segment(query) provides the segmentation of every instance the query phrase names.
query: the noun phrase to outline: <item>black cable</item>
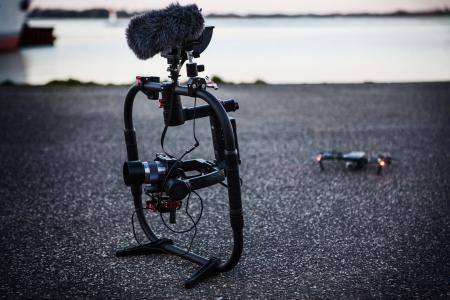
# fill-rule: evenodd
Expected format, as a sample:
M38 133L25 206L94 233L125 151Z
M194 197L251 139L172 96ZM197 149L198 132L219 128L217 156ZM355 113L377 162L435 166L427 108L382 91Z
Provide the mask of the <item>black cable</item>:
M195 238L197 234L197 224L199 223L203 213L203 200L197 192L190 190L186 202L186 206L185 210L187 215L191 220L193 225L188 229L180 231L174 230L165 222L164 218L160 211L160 217L165 227L171 231L180 234L189 232L193 230L195 231L192 237L188 248L186 252L180 255L184 256L189 253L193 244ZM194 103L193 126L193 137L195 142L193 146L182 154L171 167L168 171L165 177L160 194L161 198L167 180L176 166L186 155L190 153L196 148L200 145L200 144L196 136L196 117L195 119L197 98L194 96ZM200 199L200 204L201 208L200 213L196 221L189 212L189 202L192 192ZM137 238L134 223L134 217L138 210L151 209L149 208L141 208L133 211L131 219L133 235L135 240L142 247L146 247ZM160 140L161 147L164 153L171 158L176 158L167 152L164 147L164 143L166 134L167 133L168 125L165 125ZM173 107L173 101L170 102L169 112L168 119L170 123L172 117Z
M222 182L219 182L219 184L227 188L228 188L228 185ZM243 182L242 178L239 178L241 188L243 186Z
M186 213L191 220L193 224L190 228L182 231L177 231L171 228L165 221L160 211L160 217L165 227L171 231L175 233L186 233L194 230L194 233L187 251L181 255L185 255L190 252L194 240L197 234L197 225L199 222L203 213L203 199L194 191L189 191L188 197L186 201ZM177 165L186 155L190 153L196 148L200 145L200 144L196 136L196 117L195 119L197 98L194 97L193 129L193 137L195 142L193 146L184 152L176 161L171 167L168 171L164 179L162 187L160 194L160 198L162 196L167 180L171 176L172 172ZM195 193L199 198L201 202L201 209L200 214L196 222L188 211L189 203L191 192ZM164 148L164 144L165 136L167 132L168 126L166 125L162 133L161 138L161 146L164 153L169 156L174 158L174 156L168 154ZM169 121L172 113L172 107L173 103L171 103L169 115Z
M193 135L195 142L193 146L182 154L181 157L177 158L176 161L171 167L167 173L164 179L160 195L162 196L163 190L167 180L170 176L175 167L177 166L178 162L182 160L186 155L190 153L200 145L200 144L196 136L195 129L196 120L195 116L196 110L196 105L197 99L195 96L194 100L194 104L193 125ZM175 158L175 157L167 153L164 148L164 141L168 126L166 125L162 133L161 138L161 146L164 153L169 156L173 158ZM170 119L171 114L172 110L172 107L169 109L171 109L169 113L169 121Z
M167 126L166 124L161 135L161 137L160 141L161 147L164 153L168 156L172 158L174 158L174 156L170 154L165 150L164 146L164 142L165 136L168 128L168 124ZM170 117L170 112L169 115Z
M191 191L188 196L187 200L186 201L186 207L185 209L186 213L191 220L193 224L189 229L178 231L170 227L165 221L163 216L161 212L160 213L160 217L165 227L171 231L172 232L178 234L183 234L191 231L194 230L194 233L189 244L189 246L186 251L186 252L181 255L185 255L189 253L192 247L195 238L197 234L197 226L201 219L203 212L204 207L203 204L203 200L200 195L196 192L195 191ZM189 203L191 192L193 193L199 198L201 207L199 216L198 217L196 222L190 213L188 212L189 207Z
M187 250L183 255L185 255L189 253L193 244L195 238L197 234L197 225L201 218L203 211L203 200L199 194L197 192L193 191L192 191L193 193L197 195L197 196L200 200L201 208L201 212L199 217L197 221L197 223L195 223L194 232L193 237L192 235L191 240L189 246ZM193 218L189 215L192 221L193 221Z
M186 233L192 231L194 228L194 233L191 239L188 247L185 253L181 254L183 256L190 252L195 238L197 234L197 224L199 223L202 216L204 207L203 200L200 195L196 191L191 191L199 198L200 202L201 208L199 216L195 222L192 216L188 211L190 195L191 193L189 194L186 202L186 206L185 210L187 214L193 223L192 227L186 230L182 231L177 231L171 228L165 221L161 212L160 215L161 219L166 228L175 233ZM141 243L137 237L134 222L134 217L138 210L151 210L150 208L146 208L142 207L142 208L134 210L132 214L131 221L133 236L138 245L142 247L147 247L147 245Z
M200 144L196 136L196 126L195 128L196 120L195 116L196 112L196 105L197 99L198 98L194 97L194 101L193 126L193 137L195 141L195 143L190 149L186 150L184 154L177 160L180 160L187 154L191 152L200 145ZM176 157L172 155L167 152L164 147L165 135L166 137L167 130L169 126L167 125L166 124L161 135L160 141L161 147L164 153L169 156L173 158L175 158ZM172 112L172 107L173 103L170 104L168 119L171 120Z
M193 137L195 141L195 147L198 147L200 144L196 136L196 105L197 99L198 98L194 97L194 105L193 122Z
M227 188L228 188L228 185L222 182L219 182L219 184Z
M166 227L168 229L172 232L177 234L181 234L189 232L193 230L199 222L202 216L203 212L203 200L195 191L191 191L188 195L186 202L186 206L185 209L186 213L193 223L193 225L188 229L183 230L179 231L172 228L166 223L163 216L161 212L160 211L160 216L162 221ZM199 216L195 222L192 216L188 211L189 207L189 203L191 192L195 193L199 198L200 199L201 207Z

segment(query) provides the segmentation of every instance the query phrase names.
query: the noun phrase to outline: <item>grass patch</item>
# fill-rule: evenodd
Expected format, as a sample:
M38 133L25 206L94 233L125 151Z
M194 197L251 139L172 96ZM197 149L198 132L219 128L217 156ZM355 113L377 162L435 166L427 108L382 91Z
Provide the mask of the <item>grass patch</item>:
M14 86L18 85L13 81L8 79L3 81L0 84L0 86Z
M94 86L102 86L102 84L90 81L88 82L84 82L76 79L70 78L69 79L63 80L54 80L50 81L46 84L44 85L49 86Z
M228 83L219 76L217 75L213 75L211 78L212 81L218 84L224 84Z
M257 85L267 85L267 82L264 81L260 79L256 79L258 80L255 80L254 84Z
M221 77L217 75L213 75L211 79L213 81L218 84L224 84L237 85L235 84L244 85L253 85L251 84L258 85L267 85L268 83L261 79L257 79L253 82L244 82L236 83L231 81L227 81L225 80Z

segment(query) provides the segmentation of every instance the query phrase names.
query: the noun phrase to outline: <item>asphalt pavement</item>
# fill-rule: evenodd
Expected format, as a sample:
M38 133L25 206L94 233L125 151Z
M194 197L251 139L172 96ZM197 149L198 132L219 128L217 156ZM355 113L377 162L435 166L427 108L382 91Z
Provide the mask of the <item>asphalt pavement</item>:
M245 216L245 245L242 259L235 269L207 280L190 290L184 290L183 281L199 267L175 256L160 255L117 258L114 251L136 243L131 228L132 202L130 192L122 182L121 167L126 157L123 135L123 100L128 87L0 87L0 298L92 299L149 299L154 298L207 299L396 298L450 298L450 83L404 84L304 85L225 85L215 93L222 99L234 98L240 102L240 109L232 115L237 119L241 160L242 194ZM219 186L200 191L205 208L192 249L202 255L224 257L229 254L231 242L226 190ZM151 160L160 149L159 140L163 126L162 113L157 103L139 96L134 111L141 158ZM313 158L320 150L363 150L370 155L389 154L393 157L392 166L378 176L374 168L352 172L339 163L328 163L322 173ZM168 130L166 144L171 153L180 154L192 145L192 122ZM208 119L196 123L200 146L190 157L213 158ZM156 214L148 213L150 224L162 236L173 238L181 245L188 245L191 235L174 235L162 226ZM187 217L180 212L176 228L190 226ZM196 215L200 206L197 198L192 203L192 210ZM186 99L183 104L190 106L194 101ZM138 231L138 238L144 242L144 235Z

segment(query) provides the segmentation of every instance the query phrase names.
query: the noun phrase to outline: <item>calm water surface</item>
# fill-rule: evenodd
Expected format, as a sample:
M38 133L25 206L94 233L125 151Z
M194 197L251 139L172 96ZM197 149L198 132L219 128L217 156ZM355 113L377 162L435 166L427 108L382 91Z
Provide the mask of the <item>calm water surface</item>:
M259 79L274 83L369 82L435 81L450 80L450 17L398 18L330 18L260 19L209 19L206 24L216 26L212 42L198 62L206 64L206 75L219 75L227 81L250 82ZM75 78L80 80L107 83L130 83L136 75L158 75L165 78L165 60L159 56L146 61L139 61L126 45L124 31L128 20L120 20L114 26L104 20L34 20L30 24L41 26L54 26L57 39L55 47L34 47L0 55L0 81L8 79L18 82L41 84L53 79Z

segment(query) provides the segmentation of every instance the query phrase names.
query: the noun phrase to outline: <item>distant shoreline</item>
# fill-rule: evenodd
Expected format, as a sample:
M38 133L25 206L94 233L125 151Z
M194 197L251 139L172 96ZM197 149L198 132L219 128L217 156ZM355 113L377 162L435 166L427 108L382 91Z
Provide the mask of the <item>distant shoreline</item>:
M450 84L449 80L414 81L405 81L401 82L389 81L379 81L375 82L371 81L357 82L329 82L307 83L302 82L294 83L272 83L256 79L258 80L250 82L216 81L221 86L253 86L251 85L263 86L267 85L272 86L285 86L308 85L316 86L319 85L334 85L338 86L345 85L352 85L350 86L359 85L419 85L442 84ZM127 87L134 83L133 82L125 83L102 83L91 81L82 81L75 79L62 79L60 80L52 80L46 83L38 84L20 83L9 80L0 81L0 88L15 87ZM182 86L186 82L181 82Z
M248 14L244 15L236 14L210 14L206 15L206 18L238 18L247 19L270 18L319 18L342 17L419 17L442 16L450 16L450 9L445 9L443 10L421 11L414 12L402 11L397 11L389 13L361 13L341 14L337 13L329 14ZM82 10L46 9L42 9L36 8L29 12L29 17L34 19L45 18L108 18L110 14L109 10L101 8L96 9ZM118 10L116 13L118 18L128 18L143 12L129 12L122 10Z

